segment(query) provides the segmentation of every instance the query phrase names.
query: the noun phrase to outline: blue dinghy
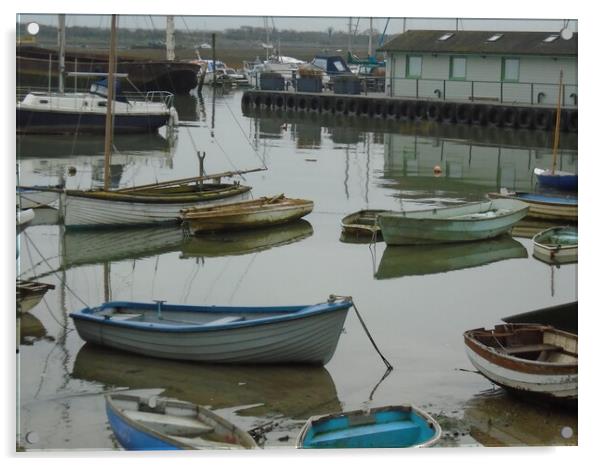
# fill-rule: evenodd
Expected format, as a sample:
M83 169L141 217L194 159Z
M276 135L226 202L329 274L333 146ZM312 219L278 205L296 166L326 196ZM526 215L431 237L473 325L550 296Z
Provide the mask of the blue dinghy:
M209 410L195 404L168 398L149 396L133 391L106 395L106 411L109 423L119 443L127 450L137 450L246 449L256 448L257 444L249 434Z
M429 415L418 408L403 405L374 408L367 411L360 410L313 417L308 420L298 437L296 444L296 448L391 448L428 447L437 442L441 434L441 429L437 422Z
M575 195L565 196L557 194L545 193L523 192L513 192L502 188L501 193L488 193L488 197L494 199L498 198L519 200L525 203L529 206L528 217L557 221L565 221L576 222L578 219L578 197Z
M109 302L94 308L86 308L70 315L81 338L88 342L149 356L169 359L198 361L212 363L259 364L298 363L324 365L330 360L335 350L349 309L353 303L350 298L337 298L331 297L328 302L303 306L269 307L235 307L168 305L163 303Z
M551 170L535 168L534 171L540 186L552 188L563 191L578 191L578 175L573 173L556 170L553 174Z

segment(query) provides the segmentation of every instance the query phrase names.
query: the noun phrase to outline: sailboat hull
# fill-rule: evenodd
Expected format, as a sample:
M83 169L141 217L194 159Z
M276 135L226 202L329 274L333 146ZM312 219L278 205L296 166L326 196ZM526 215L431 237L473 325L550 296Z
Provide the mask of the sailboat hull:
M200 205L209 206L240 201L246 199L250 196L250 187L235 185L229 185L217 192L201 193L197 196L190 196L185 200L170 200L165 198L149 199L148 196L129 194L96 192L79 195L68 192L63 197L63 212L65 227L70 228L78 228L100 226L117 226L149 225L164 223L178 223L180 210Z
M534 172L537 177L538 183L541 186L564 191L578 191L578 175L572 173L557 171L553 174L550 170L535 169Z

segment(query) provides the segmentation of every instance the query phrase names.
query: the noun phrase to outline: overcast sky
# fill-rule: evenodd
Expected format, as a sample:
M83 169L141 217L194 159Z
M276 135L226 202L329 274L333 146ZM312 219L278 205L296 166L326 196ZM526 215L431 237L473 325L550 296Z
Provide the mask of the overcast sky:
M237 28L244 25L263 28L267 18L269 27L274 26L277 30L292 29L307 31L325 31L331 26L337 31L348 31L349 17L311 17L253 16L207 16L175 15L175 23L176 29L186 30L217 31L229 28ZM381 32L386 28L388 34L399 33L406 29L456 29L456 25L461 30L479 29L490 30L528 30L559 31L565 24L566 20L558 19L551 20L531 19L520 20L448 18L409 18L391 17L388 23L386 17L373 18L373 27ZM157 15L122 15L119 19L119 27L127 28L164 29L166 17ZM68 14L66 18L67 27L74 26L83 26L108 28L110 23L109 16L94 14L82 15ZM35 21L43 25L57 25L57 14L21 14L16 17L18 22L27 23ZM367 30L370 23L368 18L352 17L352 30L360 32ZM577 21L569 21L569 29L577 30Z

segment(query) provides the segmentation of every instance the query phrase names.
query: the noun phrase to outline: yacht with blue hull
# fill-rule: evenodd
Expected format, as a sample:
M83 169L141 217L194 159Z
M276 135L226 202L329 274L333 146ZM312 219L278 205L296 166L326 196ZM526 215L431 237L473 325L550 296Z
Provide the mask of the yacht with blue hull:
M70 93L50 92L30 92L16 105L16 125L18 133L41 134L104 133L106 120L108 87L107 79L92 84L89 92ZM150 133L167 124L171 120L177 122L177 113L172 106L173 94L161 91L125 95L121 90L121 87L117 81L112 111L114 118L114 133Z

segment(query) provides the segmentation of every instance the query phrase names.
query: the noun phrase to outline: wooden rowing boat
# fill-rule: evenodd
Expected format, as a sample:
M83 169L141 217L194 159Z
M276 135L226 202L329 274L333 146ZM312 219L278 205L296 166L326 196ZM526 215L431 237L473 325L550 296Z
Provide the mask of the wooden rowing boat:
M29 281L31 280L24 280L16 279L16 297L17 311L20 313L26 313L34 307L40 302L47 291L55 288L55 285Z
M379 209L364 209L345 216L341 221L342 233L342 239L355 238L365 238L368 240L382 240L382 236L380 226L378 225L377 218L378 214L390 211Z
M194 234L201 234L207 232L242 230L251 229L283 224L292 222L310 213L313 209L313 202L308 200L287 198L283 194L273 197L263 197L259 199L236 203L231 203L213 207L195 207L182 210L180 216L185 228Z
M577 262L578 258L578 231L576 227L568 226L550 228L542 231L533 237L533 256L538 259L547 263L554 264L560 264Z
M325 365L333 356L348 310L353 304L349 298L339 299L332 298L327 302L313 305L274 307L235 307L167 305L160 301L155 303L121 302L108 302L94 308L85 308L70 315L81 338L88 342L158 358L200 361L214 363L237 363L258 364L295 363Z
M464 333L464 339L467 355L474 367L483 375L494 383L514 393L550 400L570 403L577 400L578 359L578 339L577 335L559 330L549 326L534 324L502 324L488 330L483 328L471 330Z
M519 200L525 203L529 206L528 216L541 219L562 221L577 222L578 218L578 198L575 196L564 196L556 194L517 192L503 190L499 193L488 193L488 197L492 199L508 199Z
M403 406L390 406L325 415L310 418L304 426L297 439L296 444L297 448L391 448L428 447L437 442L441 434L441 429L437 422L427 413L415 407Z
M468 203L459 206L431 208L413 211L387 212L378 215L378 223L381 228L383 237L387 245L407 245L444 243L481 240L495 237L510 231L515 224L527 215L529 207L520 201L512 200L494 200L492 201Z
M190 403L168 398L141 395L134 391L105 395L106 411L109 423L119 443L127 450L182 450L249 449L256 448L257 444L249 434L206 408Z

